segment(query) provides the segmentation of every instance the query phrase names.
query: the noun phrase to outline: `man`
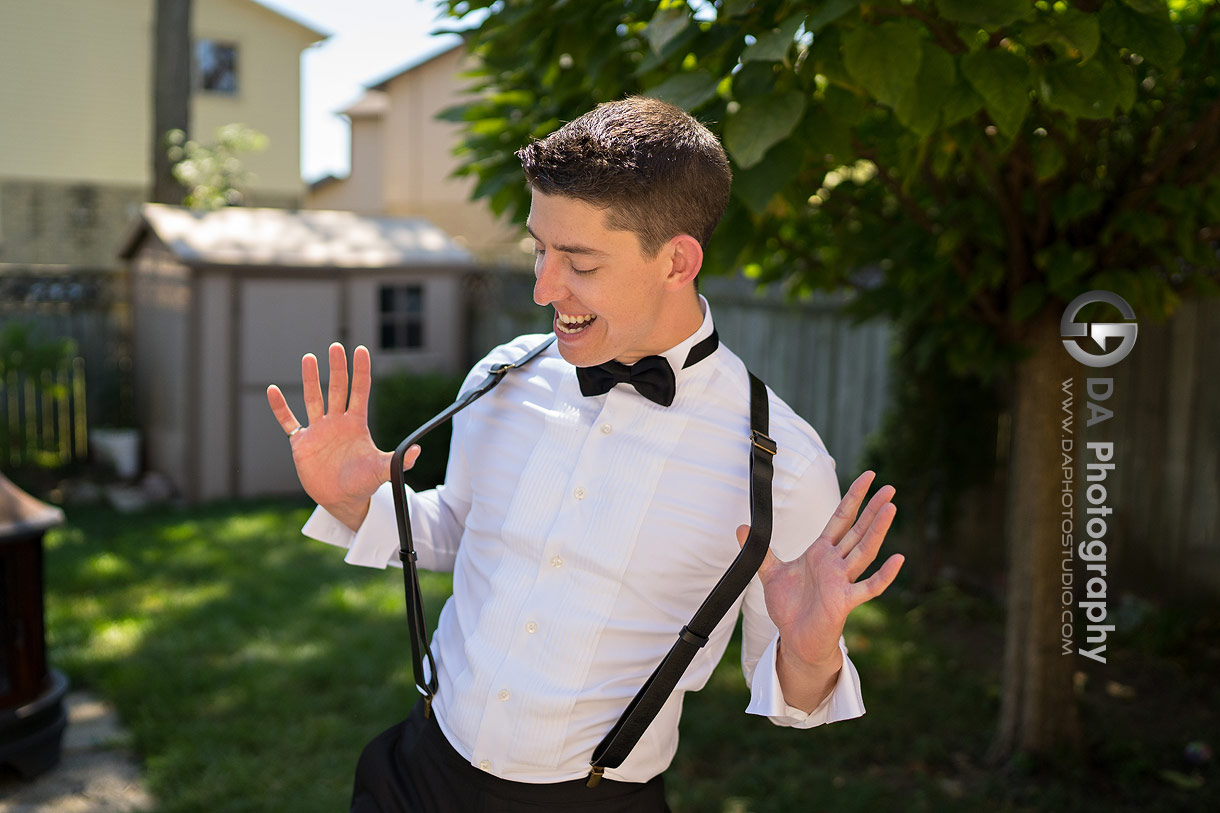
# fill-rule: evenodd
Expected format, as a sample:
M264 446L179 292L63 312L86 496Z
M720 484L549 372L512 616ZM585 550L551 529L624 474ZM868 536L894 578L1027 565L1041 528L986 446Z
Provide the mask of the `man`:
M557 343L456 417L445 485L407 497L420 567L454 571L454 596L444 605L433 641L439 684L431 718L418 710L367 748L359 767L352 809L517 810L537 809L666 810L661 774L675 753L682 694L703 687L728 643L737 609L724 618L628 758L595 788L585 787L590 755L735 556L749 529L749 389L744 364L715 337L710 309L694 287L706 244L728 202L730 171L722 148L704 127L676 107L646 98L604 104L518 153L533 195L527 227L536 244L536 303L553 309ZM743 598L743 669L751 686L750 711L781 725L807 727L863 714L859 680L841 639L847 613L889 587L903 560L892 555L871 578L856 582L875 557L895 512L889 485L880 489L853 526L873 475L861 475L840 504L833 463L813 429L770 394L770 435L776 442L772 549ZM398 551L389 475L390 455L372 445L366 419L371 363L364 347L355 350L350 403L345 350L330 347L329 410L323 404L316 359L306 355L302 366L308 426L302 427L274 385L267 392L272 409L288 437L303 487L319 505L305 534L348 548L347 562L383 568ZM590 368L606 364L661 366L673 390L645 395L628 383L595 386ZM496 349L473 370L466 386L482 379L491 365L518 359L542 338L533 335Z

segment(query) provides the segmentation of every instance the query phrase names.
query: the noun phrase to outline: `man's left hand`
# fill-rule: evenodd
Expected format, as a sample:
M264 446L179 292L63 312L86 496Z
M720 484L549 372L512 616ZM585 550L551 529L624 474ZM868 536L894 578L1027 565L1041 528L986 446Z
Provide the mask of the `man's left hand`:
M779 630L780 640L777 668L787 704L811 712L832 689L842 661L838 645L848 614L857 607L884 592L896 578L905 558L899 554L891 555L875 573L863 581L856 581L875 559L897 510L891 501L895 491L889 484L878 490L857 520L857 514L875 474L867 470L854 481L819 537L796 559L783 563L769 550L759 570L768 614ZM747 524L737 528L738 541L743 545L750 529Z

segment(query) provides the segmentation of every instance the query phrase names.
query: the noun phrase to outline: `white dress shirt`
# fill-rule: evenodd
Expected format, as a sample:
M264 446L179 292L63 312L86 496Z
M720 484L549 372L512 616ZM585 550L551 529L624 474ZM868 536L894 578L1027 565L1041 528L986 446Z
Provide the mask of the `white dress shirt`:
M407 496L420 567L453 573L453 595L444 605L432 643L440 683L433 707L446 738L472 764L507 780L553 783L586 776L593 751L738 553L735 528L749 521L749 388L745 365L726 346L688 369L681 369L691 347L713 332L710 311L701 297L704 320L697 332L665 354L676 374L677 392L671 408L660 407L621 383L604 396L582 397L574 370L553 346L455 417L445 485ZM857 672L846 656L836 686L820 707L808 714L785 704L774 667L778 634L765 609L762 586L757 576L693 661L670 698L622 766L604 772L609 779L642 783L667 768L676 750L683 694L703 687L726 649L740 605L744 611L742 667L752 694L746 712L767 716L778 725L808 727L864 714ZM776 442L772 550L783 560L795 559L818 535L840 499L833 463L816 432L770 391L770 435ZM375 493L365 522L355 534L319 507L304 527L305 535L347 548L346 562L375 568L401 564L390 483ZM462 389L482 381L491 364L515 360L545 337L533 334L497 348L475 367Z

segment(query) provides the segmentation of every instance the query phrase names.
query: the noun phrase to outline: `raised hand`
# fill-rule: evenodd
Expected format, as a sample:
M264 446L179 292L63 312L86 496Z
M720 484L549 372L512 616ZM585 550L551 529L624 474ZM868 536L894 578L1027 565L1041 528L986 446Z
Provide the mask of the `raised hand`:
M359 527L367 512L370 496L389 478L392 453L379 450L370 436L367 414L371 380L371 360L367 349L361 345L354 351L350 399L348 395L348 371L344 346L336 342L329 347L330 377L326 403L321 391L318 361L312 353L302 358L302 380L308 425L302 426L277 385L271 384L267 390L268 402L277 420L289 438L295 467L304 490L317 503L354 530ZM419 454L417 445L407 453L404 466L409 469Z
M857 521L857 513L875 475L866 471L856 479L819 536L797 559L783 563L769 551L759 571L764 590L767 612L780 633L779 674L787 703L811 711L832 687L841 661L837 645L849 612L882 593L894 581L905 559L900 553L889 557L874 574L864 581L856 581L875 559L897 510L890 500L896 491L888 485L879 489ZM738 542L743 544L750 527L744 524L737 529Z

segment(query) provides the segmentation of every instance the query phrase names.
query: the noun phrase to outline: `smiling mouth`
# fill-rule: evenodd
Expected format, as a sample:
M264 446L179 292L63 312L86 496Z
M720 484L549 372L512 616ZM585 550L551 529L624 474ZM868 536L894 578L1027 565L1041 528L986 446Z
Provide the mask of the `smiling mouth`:
M579 315L572 316L556 311L555 327L558 331L567 335L571 335L582 332L586 329L595 321L597 317L591 314Z

